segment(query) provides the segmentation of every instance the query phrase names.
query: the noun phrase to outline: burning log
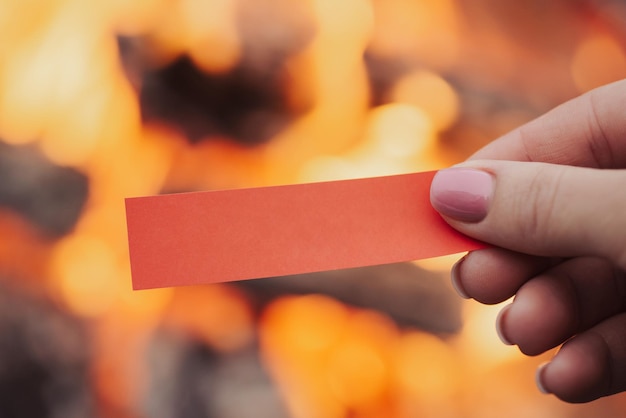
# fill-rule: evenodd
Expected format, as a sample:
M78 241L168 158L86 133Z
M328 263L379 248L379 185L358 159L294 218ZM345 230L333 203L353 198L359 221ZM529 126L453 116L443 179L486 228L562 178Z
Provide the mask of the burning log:
M287 66L289 58L303 49L313 37L313 25L305 6L282 0L278 1L245 1L230 11L234 26L229 53L223 51L225 45L212 45L211 35L198 28L186 50L178 51L166 64L153 62L159 54L159 38L166 35L152 32L137 38L119 38L120 48L127 72L138 88L143 122L164 123L179 129L192 144L211 136L227 137L245 145L256 145L270 140L308 107L309 103L296 103L289 94L290 75ZM225 53L224 62L219 59L220 53Z
M0 176L3 180L0 184L0 206L5 207L19 214L35 225L46 234L53 237L61 236L69 232L75 225L81 213L87 199L88 191L88 180L86 176L75 169L57 166L48 160L32 146L12 146L0 141Z
M410 262L298 275L293 276L244 281L234 284L249 293L252 300L262 307L269 303L276 297L293 294L298 295L316 293L325 294L350 305L378 310L388 315L400 325L417 328L438 334L452 334L460 331L462 324L460 300L444 282L441 275L422 269Z
M16 417L64 417L73 418L94 416L95 403L91 391L88 378L89 356L86 331L80 322L60 310L47 300L30 295L9 286L4 281L0 283L0 415Z
M261 365L256 347L247 347L232 353L219 353L203 343L162 330L152 341L150 349L150 369L152 374L145 405L145 415L156 418L177 417L185 418L198 417L239 417L280 418L288 416L277 389Z
M279 77L275 75L261 76L257 73L248 71L244 66L226 74L212 75L204 73L194 65L189 58L183 57L161 69L149 70L144 74L140 97L142 117L145 122L162 122L171 124L182 131L189 140L193 143L210 136L225 136L247 145L259 144L270 139L291 120Z

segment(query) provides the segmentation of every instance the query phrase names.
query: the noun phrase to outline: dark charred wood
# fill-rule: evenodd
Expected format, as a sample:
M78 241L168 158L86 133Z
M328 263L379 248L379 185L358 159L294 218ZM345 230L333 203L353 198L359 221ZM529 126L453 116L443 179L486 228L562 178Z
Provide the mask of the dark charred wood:
M89 382L89 363L90 357L86 330L81 323L59 309L46 299L33 296L8 286L5 282L0 282L0 417L45 418L57 417L78 418L95 416L94 399Z
M460 299L444 281L442 275L430 272L409 263L393 264L306 274L292 276L239 282L235 284L249 293L252 300L262 307L278 296L293 294L324 294L354 306L378 310L388 315L400 325L417 328L439 334L452 334L460 331L462 324Z
M69 232L75 225L82 211L88 196L88 179L84 174L72 168L58 166L49 161L33 146L13 146L0 141L0 206L7 208L18 213L37 227L44 233L53 237L61 236Z
M284 418L288 416L277 389L261 364L258 348L253 345L232 353L220 353L201 342L171 331L163 330L155 334L149 349L148 361L151 373L148 393L144 403L145 416L156 418L169 418L173 417L186 418L243 418L247 417L262 418Z

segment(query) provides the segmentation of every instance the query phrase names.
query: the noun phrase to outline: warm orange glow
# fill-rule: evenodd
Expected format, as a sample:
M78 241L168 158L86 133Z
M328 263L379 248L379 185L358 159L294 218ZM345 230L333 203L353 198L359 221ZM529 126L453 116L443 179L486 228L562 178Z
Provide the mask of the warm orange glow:
M211 285L207 286L176 289L171 304L168 310L168 321L172 326L185 330L195 337L206 342L211 346L220 350L231 351L250 343L253 336L252 314L242 295L233 288L222 285Z
M372 154L381 155L393 159L401 159L413 157L419 154L434 140L434 133L431 120L425 112L418 107L402 104L390 104L374 109L370 115L366 140L370 142Z
M346 326L348 312L345 307L333 300L325 297L314 295L295 299L285 299L274 304L265 314L266 321L272 324L273 330L277 336L283 336L290 340L282 342L300 351L313 354L325 350L337 341ZM287 316L282 312L288 312Z
M146 354L149 349L150 339L154 331L154 323L137 322L127 316L127 311L116 311L94 323L93 330L94 358L91 368L95 389L108 409L113 409L111 416L119 415L120 411L133 410L132 406L136 399L143 396L148 377Z
M626 77L626 57L623 47L613 38L606 35L595 35L587 38L578 48L573 58L571 70L573 79L579 91L584 92L600 86Z
M396 102L410 104L424 111L428 116L437 130L444 130L452 126L458 116L460 104L456 93L449 83L440 76L434 73L426 71L419 71L409 74L400 79L396 84L393 89L390 96L390 100Z
M328 351L338 340L346 329L349 312L344 306L327 297L311 295L303 297L284 298L276 301L265 311L260 324L260 338L265 359L284 394L285 400L293 416L299 418L343 417L343 407L338 400L331 392L324 371Z
M482 368L489 368L509 360L522 357L516 348L502 344L497 334L495 327L496 319L500 310L509 302L490 306L482 305L468 301L465 305L466 313L466 319L463 330L456 343L463 348L466 355L476 360L472 364Z
M92 174L92 200L98 204L115 205L120 216L124 215L123 199L126 197L146 195L159 193L167 175L172 157L169 152L172 148L165 145L167 139L158 132L150 131L139 133L132 131L126 136L110 138L103 146L97 156L91 163L90 170ZM116 225L123 229L125 225Z
M389 367L388 362L390 346L397 337L394 325L382 315L369 311L357 311L349 319L349 325L342 337L328 353L327 367L328 384L332 394L348 407L357 409L370 407L383 399L386 394L389 383Z
M159 12L144 12L144 22L130 22L130 31L134 32L133 26L147 26L150 30L150 36L147 41L152 47L149 52L153 63L161 63L166 62L183 53L188 53L199 67L211 73L225 72L231 69L239 62L241 54L241 44L236 26L236 11L237 4L232 0L180 0L173 2L153 0Z
M72 317L83 319L89 335L90 372L97 402L104 405L99 417L141 416L151 372L149 358L155 340L168 333L209 346L218 356L242 349L258 351L294 418L359 418L572 416L573 412L551 398L539 396L532 382L533 368L550 354L528 361L514 348L501 345L493 326L500 306L486 307L471 301L463 302L463 331L445 339L422 331L402 328L381 313L351 306L323 295L285 296L269 302L260 313L253 310L250 297L229 284L135 292L131 288L123 198L169 192L352 178L434 169L459 161L480 145L564 99L626 75L624 40L601 16L571 11L564 1L544 9L546 22L567 23L562 35L533 46L539 23L509 4L491 8L449 0L308 0L295 7L289 0L263 2L230 0L0 0L0 140L13 144L33 143L54 164L76 168L89 179L89 197L73 231L59 239L44 237L33 223L3 207L0 211L0 279L50 295ZM286 127L260 146L243 145L238 139L215 134L192 144L170 120L142 122L138 91L142 86L142 72L162 67L185 53L207 75L224 74L236 68L254 72L260 61L271 61L285 78L279 95L284 98ZM417 262L420 267L447 274L460 254ZM290 39L289 26L302 27L301 44ZM611 416L612 410L597 412L591 404L588 416ZM119 45L129 48L130 61L123 60Z
M135 35L140 35L154 29L157 26L163 22L171 9L173 3L169 0L135 0L131 1L121 0L108 0L102 5L110 11L113 24L118 31L123 34L128 36Z
M286 395L287 399L296 417L322 417L325 410L334 417L340 407L352 409L370 408L387 396L389 384L389 353L398 332L391 321L377 313L365 310L349 310L329 298L318 296L307 296L282 299L273 304L263 317L261 335L268 361ZM292 387L300 388L297 394L293 392Z
M31 280L38 287L38 282L44 277L49 258L50 248L50 241L39 234L27 220L8 210L0 210L0 229L1 233L0 246L0 275L18 278L23 285L32 285Z
M449 345L432 335L420 332L413 332L405 335L399 340L394 355L396 376L399 383L404 390L419 398L431 398L448 399L459 390L461 366L456 354Z
M365 70L362 60L362 56L373 22L372 12L366 1L358 0L352 0L339 3L329 0L315 0L314 5L318 21L317 36L311 45L310 50L314 58L312 63L316 77L315 83L316 89L315 98L317 106L316 111L327 118L325 123L327 128L336 128L339 124L334 125L335 118L344 117L355 117L354 112L362 112L367 105L368 93ZM341 94L336 93L341 90Z
M58 284L60 295L71 310L82 316L92 317L102 315L108 311L116 301L119 283L113 250L106 244L95 237L74 235L65 239L56 246L52 258L52 272Z
M107 149L119 141L130 142L136 134L139 128L139 110L134 94L127 82L113 77L108 84L108 89L104 86L92 89L91 94L80 99L82 106L77 106L72 118L63 118L54 121L41 142L42 151L53 161L61 165L83 166L92 158L102 158L106 153Z
M381 397L387 385L387 370L383 359L380 354L376 352L372 346L366 342L361 343L355 342L347 342L337 347L329 354L328 365L328 382L331 392L343 404L349 407L356 407L373 403Z
M425 0L421 1L403 0L374 1L377 23L371 46L373 51L384 56L396 56L417 57L428 62L438 68L444 68L451 65L457 57L460 42L458 38L459 34L458 10L452 0Z
M365 123L365 132L360 145L341 156L321 156L310 160L301 168L301 181L319 181L365 177L403 173L439 168L440 164L433 154L433 150L436 146L436 134L431 121L427 114L419 108L406 104L393 103L375 108L371 110Z
M97 87L107 83L116 72L117 52L114 39L105 35L103 26L97 24L81 5L68 2L55 13L51 15L49 21L22 44L20 50L14 54L11 59L4 62L4 71L0 71L0 83L3 93L0 97L0 134L17 142L30 141L47 134L53 125L64 124L68 131L80 100L87 95L92 94Z
M241 48L236 29L235 11L236 3L232 0L182 0L180 4L182 17L185 24L184 28L188 38L190 55L199 66L209 72L224 72L230 69L239 61Z
M192 145L187 145L182 138L177 138L182 144L170 152L172 159L166 180L167 188L174 191L187 189L204 190L235 188L244 185L248 187L266 185L265 171L267 162L261 150L246 148L224 138L212 138L212 140Z
M302 182L327 181L346 179L350 179L368 176L368 170L371 176L371 171L381 169L380 165L375 167L370 166L366 172L359 162L361 161L356 161L349 155L345 157L329 156L323 156L312 159L302 166L299 180ZM382 169L389 169L389 166Z
M432 271L438 271L444 273L448 278L451 269L454 264L461 259L464 254L453 254L450 255L421 260L415 262L415 264L425 269Z
M358 0L343 1L338 3L331 0L316 0L312 3L316 26L315 38L302 53L294 59L296 67L306 64L309 68L303 71L303 79L293 83L313 102L311 110L281 132L266 148L266 156L268 160L267 182L275 184L299 181L297 174L304 163L321 154L342 152L354 144L359 137L368 106L369 92L366 69L362 58L373 26L372 8L366 1Z
M118 303L115 308L120 314L124 315L128 323L134 322L145 328L151 327L160 323L174 296L174 290L170 288L154 289L139 292L133 291L130 285L131 279L129 272L131 267L127 264L123 264L120 269L119 273L121 280L121 285L118 291L119 297Z

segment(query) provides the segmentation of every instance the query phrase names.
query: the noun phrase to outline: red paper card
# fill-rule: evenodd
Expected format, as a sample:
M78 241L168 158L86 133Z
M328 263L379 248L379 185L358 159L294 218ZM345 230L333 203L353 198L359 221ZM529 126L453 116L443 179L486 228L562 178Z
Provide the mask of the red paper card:
M433 257L481 248L483 244L462 235L448 226L430 205L429 191L434 172L426 172L373 178L257 188L187 193L125 199L133 288L138 289L232 281L399 262Z

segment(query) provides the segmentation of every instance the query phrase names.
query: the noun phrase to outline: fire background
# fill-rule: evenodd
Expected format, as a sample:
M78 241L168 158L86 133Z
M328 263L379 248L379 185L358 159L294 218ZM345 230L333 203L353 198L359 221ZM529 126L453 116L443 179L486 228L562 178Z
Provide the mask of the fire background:
M362 177L436 169L453 164L508 130L589 89L626 76L626 7L621 1L601 0L509 1L487 0L91 0L2 0L0 12L0 417L269 417L319 418L428 417L556 417L623 416L626 398L619 395L583 405L569 405L539 393L534 384L534 368L553 353L529 359L499 342L493 327L498 308L457 298L449 284L449 269L458 256L416 262L237 283L132 292L124 215L124 197Z

